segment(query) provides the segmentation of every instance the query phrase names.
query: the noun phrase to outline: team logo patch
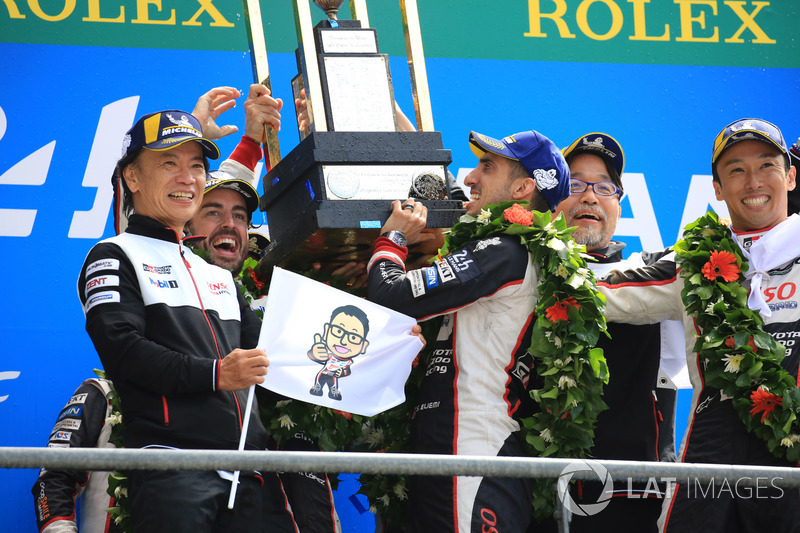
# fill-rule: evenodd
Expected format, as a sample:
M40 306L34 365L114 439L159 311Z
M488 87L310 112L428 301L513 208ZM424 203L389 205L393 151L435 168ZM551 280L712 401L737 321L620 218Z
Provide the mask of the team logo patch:
M72 406L64 409L61 413L57 419L57 421L63 420L68 417L80 417L83 407L81 406Z
M70 431L57 431L51 436L50 440L56 440L67 441L70 439L72 432Z
M428 289L434 288L439 285L439 279L438 281L437 271L436 267L432 266L424 269L425 279L425 284Z
M88 266L85 273L85 277L87 278L94 272L100 270L119 270L119 259L107 258L109 259L102 259L94 262Z
M149 272L153 274L163 275L167 275L171 274L171 270L172 266L171 265L159 266L151 266L143 263L142 265L144 272Z
M534 169L533 176L538 188L541 190L546 190L555 188L558 184L558 181L556 177L557 173L556 169L543 170L545 169Z
M119 286L119 276L115 275L102 275L100 276L96 276L88 280L87 280L85 288L85 295L87 298L90 291L100 287L114 287Z
M452 268L446 261L436 261L434 264L438 271L440 280L443 284L456 279L455 274Z
M104 291L94 295L87 300L85 307L85 313L88 313L94 306L102 304L109 303L120 302L120 296L119 292L115 291Z
M474 259L472 254L469 250L465 249L449 255L445 257L445 259L454 272L456 276L461 283L465 283L470 280L480 275L481 271Z
M474 252L480 251L488 247L494 245L498 245L502 243L499 237L494 237L490 239L485 239L478 242L474 248Z
M426 285L425 281L426 277L423 270L414 270L409 272L407 276L410 282L412 290L413 296L415 298L422 296L426 293Z
M223 282L216 283L207 283L208 287L210 291L213 295L220 295L231 294L230 290L227 284Z
M170 113L166 113L166 116L169 121L178 126L182 126L192 128L193 126L189 119L186 115L182 115L176 116Z
M54 430L66 429L74 431L79 429L81 425L82 421L79 419L72 419L68 418L55 423Z
M178 284L176 280L154 280L153 278L147 277L152 285L158 288L178 288Z
M78 394L71 397L67 404L67 406L69 406L77 404L84 404L88 395L89 394L83 393L82 394Z

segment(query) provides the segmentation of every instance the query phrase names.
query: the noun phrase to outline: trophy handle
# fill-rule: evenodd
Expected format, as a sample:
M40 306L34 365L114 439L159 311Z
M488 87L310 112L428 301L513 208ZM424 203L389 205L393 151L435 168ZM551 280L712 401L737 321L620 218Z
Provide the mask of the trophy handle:
M362 24L362 28L370 28L369 21L367 10L366 0L350 0L349 4L350 6L351 17L355 20L359 20Z
M434 131L433 119L423 47L421 33L419 17L416 0L400 0L400 4L409 68L416 122L418 131Z
M250 47L251 59L255 81L264 85L272 92L266 45L259 0L244 0L244 11ZM274 168L281 160L280 146L277 131L265 125L266 141L269 169Z

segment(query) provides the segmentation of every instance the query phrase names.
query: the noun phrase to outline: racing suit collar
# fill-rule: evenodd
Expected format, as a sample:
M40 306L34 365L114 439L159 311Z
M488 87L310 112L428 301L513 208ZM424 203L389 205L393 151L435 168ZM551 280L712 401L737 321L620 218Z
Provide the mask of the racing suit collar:
M596 260L600 263L608 263L617 262L622 260L622 251L626 245L625 243L616 241L611 241L608 247L587 252L588 255Z

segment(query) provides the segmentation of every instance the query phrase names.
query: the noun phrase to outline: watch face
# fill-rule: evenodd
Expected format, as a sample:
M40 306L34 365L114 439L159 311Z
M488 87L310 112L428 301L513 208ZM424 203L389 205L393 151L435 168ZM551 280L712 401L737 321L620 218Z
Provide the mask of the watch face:
M399 231L393 230L382 235L390 240L399 246L406 247L407 243L407 239L403 233Z

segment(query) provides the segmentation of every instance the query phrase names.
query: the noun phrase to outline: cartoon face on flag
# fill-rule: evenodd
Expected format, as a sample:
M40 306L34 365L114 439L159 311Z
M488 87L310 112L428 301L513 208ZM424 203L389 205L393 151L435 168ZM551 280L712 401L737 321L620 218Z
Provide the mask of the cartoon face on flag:
M366 416L373 416L404 401L404 387L414 359L422 347L420 340L409 332L416 323L414 319L305 277L276 267L267 300L258 347L264 349L270 361L267 378L261 386L288 397Z
M366 352L369 342L365 339L369 328L368 316L361 309L352 305L345 305L337 308L332 312L330 322L324 325L323 335L315 334L314 343L307 356L324 367L317 373L314 384L309 393L315 396L322 396L324 386L329 386L328 397L340 401L342 397L338 384L338 378L350 375L350 367L354 358Z

